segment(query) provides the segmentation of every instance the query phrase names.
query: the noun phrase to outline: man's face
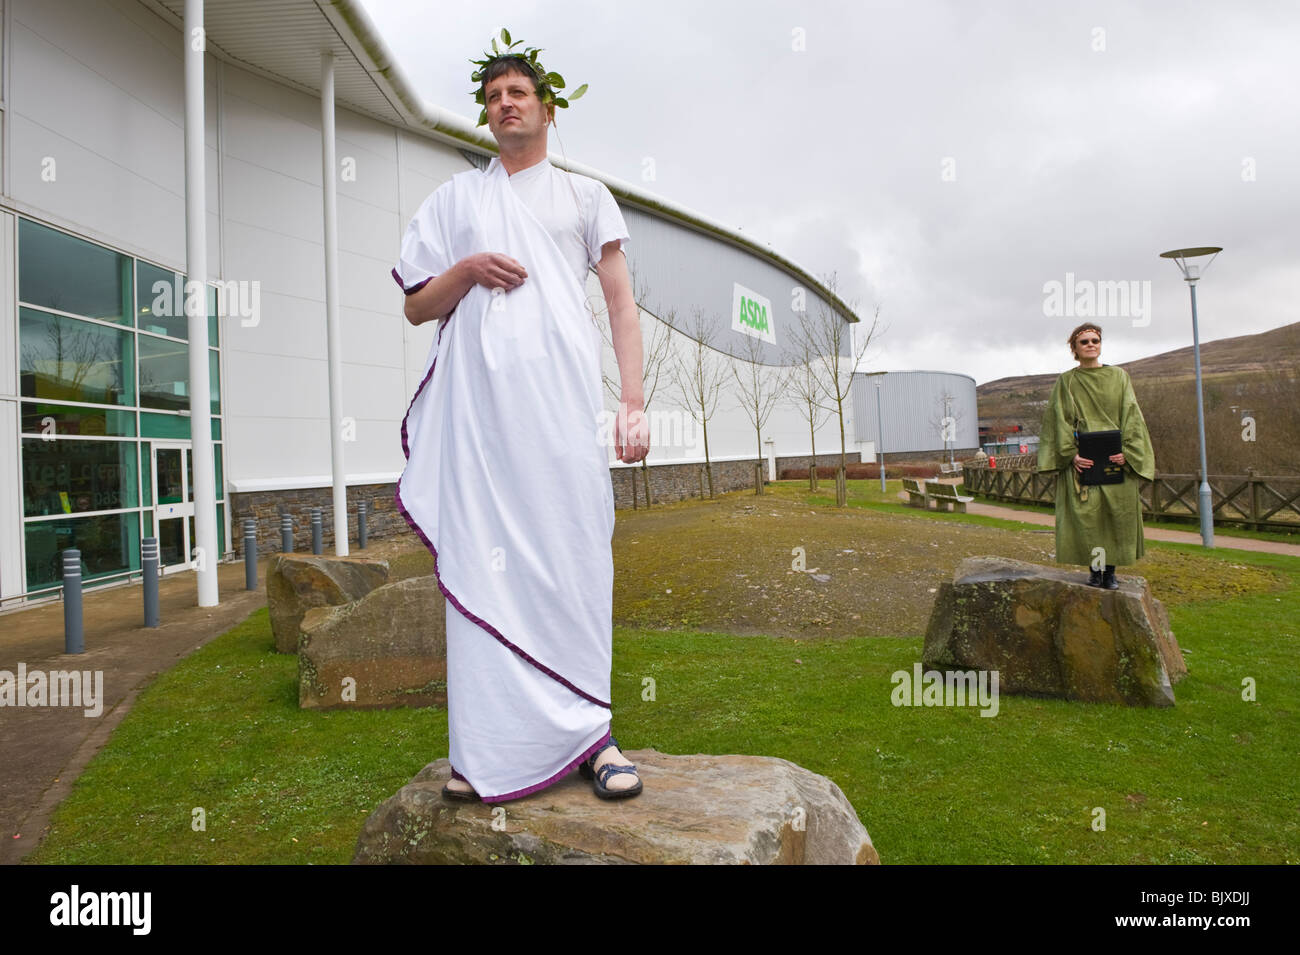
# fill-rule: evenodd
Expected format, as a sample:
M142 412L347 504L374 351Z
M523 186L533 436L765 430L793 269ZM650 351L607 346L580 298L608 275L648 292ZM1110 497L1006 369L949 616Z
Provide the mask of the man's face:
M537 96L532 78L520 72L511 71L490 81L484 89L489 129L499 144L508 143L518 146L526 145L538 137L545 140L549 121L548 111Z

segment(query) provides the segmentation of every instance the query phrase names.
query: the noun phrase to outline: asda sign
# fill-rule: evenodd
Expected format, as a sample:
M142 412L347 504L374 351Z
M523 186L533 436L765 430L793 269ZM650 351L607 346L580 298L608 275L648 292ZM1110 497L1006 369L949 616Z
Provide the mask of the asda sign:
M751 335L775 345L774 317L769 299L737 283L733 291L732 329L741 333Z

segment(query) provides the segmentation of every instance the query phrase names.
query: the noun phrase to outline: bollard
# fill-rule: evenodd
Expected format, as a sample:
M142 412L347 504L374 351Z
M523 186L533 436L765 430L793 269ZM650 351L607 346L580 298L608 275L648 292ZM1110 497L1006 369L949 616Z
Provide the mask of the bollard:
M288 513L281 514L281 532L282 552L287 554L293 552L293 519Z
M365 549L367 545L368 534L367 533L367 503L363 501L358 503L358 531L359 549Z
M244 534L244 545L246 590L252 591L257 589L257 542L256 521L250 517L243 520Z
M312 554L319 555L323 554L322 537L322 517L320 508L311 508L311 520Z
M81 562L79 549L69 548L62 552L62 566L65 631L65 654L79 654L84 652L84 636L83 631Z
M142 540L142 566L143 576L142 583L144 610L144 626L154 628L160 625L159 592L160 555L158 537L149 537Z

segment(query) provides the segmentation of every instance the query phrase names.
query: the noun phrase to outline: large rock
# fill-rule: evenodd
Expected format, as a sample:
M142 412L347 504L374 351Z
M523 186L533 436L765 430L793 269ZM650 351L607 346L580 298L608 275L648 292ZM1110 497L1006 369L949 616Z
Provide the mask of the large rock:
M780 758L733 755L670 755L649 749L626 752L645 784L642 794L625 800L600 800L576 771L550 787L524 798L496 804L466 803L445 799L440 791L451 775L447 758L431 763L370 815L359 838L353 863L454 864L879 864L879 859L867 832L841 790L828 779Z
M320 555L278 554L271 559L267 569L267 590L270 619L277 651L284 653L297 652L300 622L308 610L317 607L345 604L358 599L388 581L389 571L388 562L379 559Z
M940 586L924 641L923 663L938 670L998 670L1000 692L1058 697L1074 700L1153 706L1174 706L1173 685L1188 673L1164 609L1142 577L1119 575L1120 590L1110 591L1088 586L1086 573L995 557L975 557L964 560L955 572L953 582Z
M338 606L312 608L303 616L298 643L300 707L321 709L340 708L385 708L446 705L446 656L445 603L434 576L410 578L381 586L354 602Z

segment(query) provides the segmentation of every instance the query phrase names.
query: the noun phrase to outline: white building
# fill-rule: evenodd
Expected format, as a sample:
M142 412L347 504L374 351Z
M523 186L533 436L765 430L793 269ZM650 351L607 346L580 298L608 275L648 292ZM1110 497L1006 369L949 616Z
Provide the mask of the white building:
M942 371L910 370L856 375L851 390L854 407L855 436L861 446L874 447L877 441L886 458L926 455L936 459L977 450L980 445L975 379L969 375Z
M0 0L0 448L0 600L49 596L59 581L58 554L79 547L88 581L103 583L139 576L141 537L159 536L168 569L188 568L195 544L188 335L179 299L157 291L178 284L186 267L184 0ZM346 481L349 508L368 500L374 536L406 529L391 498L404 462L398 431L435 331L405 322L400 291L390 275L404 228L421 201L437 186L495 152L491 137L416 97L355 0L206 0L204 52L207 281L234 293L209 317L209 362L218 550L228 558L242 517L256 517L263 550L277 548L277 510L297 515L301 542L307 504L325 507L327 536L332 536L331 489ZM647 344L660 321L671 325L675 348L689 344L693 309L703 309L720 352L738 355L763 329L744 328L737 312L742 295L766 310L760 361L781 366L798 304L855 321L849 309L800 267L736 231L572 162L568 168L605 180L621 205L631 234L628 259L643 287L643 332ZM326 329L322 57L333 54L342 415L344 475L332 469ZM656 431L650 464L694 468L702 457L693 426L663 381L649 408ZM754 460L754 432L729 387L709 428L714 461ZM808 424L791 405L776 409L764 434L775 457L808 454ZM818 432L818 452L838 451L838 426L832 418ZM471 51L446 50L447 69L466 70ZM606 373L618 380L612 350L607 347Z

